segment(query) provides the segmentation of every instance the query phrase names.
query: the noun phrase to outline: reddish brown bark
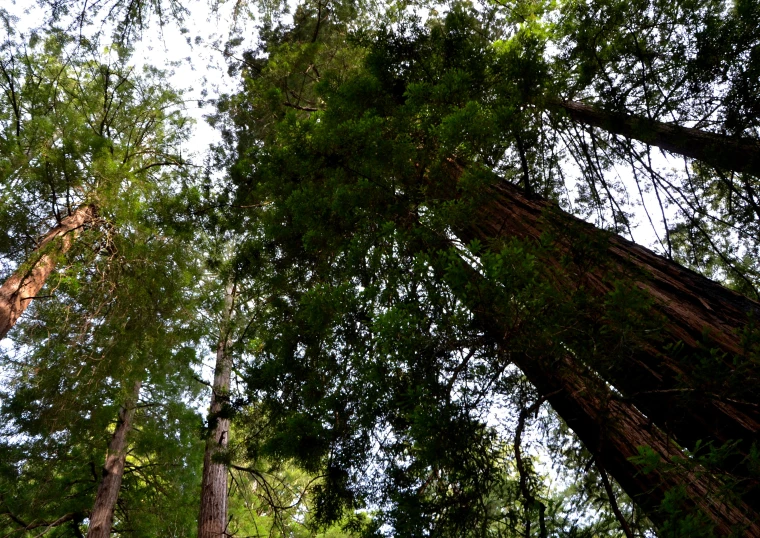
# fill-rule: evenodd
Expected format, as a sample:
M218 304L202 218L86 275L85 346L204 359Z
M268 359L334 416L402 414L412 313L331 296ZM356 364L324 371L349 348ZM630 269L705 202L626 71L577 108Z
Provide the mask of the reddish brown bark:
M614 477L630 497L640 504L654 523L659 526L668 520L669 515L661 511L661 502L670 494L680 491L683 495L679 508L685 513L700 514L711 523L718 536L760 536L760 518L755 517L758 513L740 499L727 502L724 483L698 466L673 468L673 461L688 460L670 436L658 428L629 401L614 394L603 379L588 367L567 353L559 357L551 357L540 354L544 344L537 342L535 347L538 354L524 351L505 351L513 348L507 323L500 311L502 293L498 285L493 285L468 265L459 266L470 276L465 284L457 279L450 283L453 290L468 307L481 327L504 350L504 358L519 367L528 379L566 422L593 455L598 464ZM648 447L659 464L649 470L631 460L640 454L639 447ZM448 272L439 268L442 275Z
M604 130L652 145L673 153L702 161L716 168L738 172L745 172L760 177L760 141L755 139L732 137L691 128L682 127L674 124L656 121L632 115L609 112L583 103L549 98L548 103L550 107L561 110L573 121L600 128Z
M667 435L656 427L634 405L616 398L601 379L569 356L551 361L514 353L511 357L542 394L547 394L549 402L594 456L630 496L638 502L656 525L661 526L669 517L659 509L667 494L681 490L684 496L681 507L687 513L701 513L713 524L716 535L723 536L733 535L751 537L760 536L760 521L754 516L756 512L741 501L726 502L727 491L723 490L721 482L699 468L669 468L668 464L675 460L686 460L684 455ZM663 467L646 472L641 464L634 463L629 459L639 455L639 447L646 447L654 453Z
M226 293L222 324L216 354L216 362L209 417L210 431L205 450L198 532L198 538L216 538L227 536L227 466L223 463L215 460L218 454L223 453L227 448L230 423L229 418L225 417L223 411L229 400L229 393L231 374L231 365L229 327L231 314L234 303L235 287L230 285Z
M116 504L123 477L127 453L127 436L131 429L141 386L140 381L134 384L133 394L120 410L116 428L108 447L108 451L103 471L103 478L99 486L92 512L91 512L87 538L108 538L111 532Z
M602 265L555 283L560 293L579 285L600 298L612 292L616 279L624 278L648 294L654 301L655 315L659 315L665 324L660 333L651 339L641 338L609 359L610 367L593 366L634 405L663 430L673 435L681 446L693 449L698 441L711 441L719 446L731 441L738 442L735 455L724 462L723 469L736 475L748 491L745 497L757 511L760 504L757 500L757 482L746 467L752 444L760 441L760 407L756 401L745 401L732 397L729 382L717 383L720 391L705 389L703 381L695 381L698 357L708 354L703 348L706 333L709 347L727 353L727 358L717 356L710 366L716 370L716 379L736 377L736 368L753 364L746 354L739 331L748 326L751 316L760 317L760 305L621 237L607 234L561 211L557 206L546 201L526 198L518 188L500 181L489 188L475 217L460 232L460 238L467 242L476 238L488 244L499 238L515 238L536 242L544 233L551 232L559 254L545 262L559 266L560 255L572 257L576 242L599 244ZM666 346L676 342L684 343L679 357ZM563 238L563 230L572 230L571 234Z
M74 234L95 217L96 212L93 206L88 205L80 207L73 213L65 218L44 236L28 261L6 280L0 288L0 338L4 338L38 293L55 267L58 257L67 252L71 247Z

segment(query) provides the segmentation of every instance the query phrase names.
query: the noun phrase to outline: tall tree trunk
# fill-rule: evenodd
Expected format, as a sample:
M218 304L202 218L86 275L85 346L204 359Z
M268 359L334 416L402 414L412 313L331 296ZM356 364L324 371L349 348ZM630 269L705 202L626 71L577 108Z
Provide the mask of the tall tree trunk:
M550 98L546 100L550 108L561 110L573 121L600 128L604 130L652 145L673 153L700 160L719 169L749 173L760 178L760 141L750 138L738 138L651 120L636 116L611 112L578 102Z
M72 236L87 223L92 221L96 213L94 206L86 205L80 207L73 213L62 220L44 236L28 261L19 267L14 274L7 279L0 288L0 338L4 338L43 286L56 265L58 257L67 252L72 244Z
M722 468L739 478L747 491L744 497L756 510L760 510L757 479L750 470L753 445L760 446L759 372L747 351L742 333L755 320L760 319L760 305L640 246L617 236L606 233L563 212L554 204L541 200L527 198L515 186L499 181L488 188L475 215L457 234L465 243L475 239L498 248L499 237L538 241L544 233L551 233L559 254L544 262L559 267L559 257L585 256L577 251L578 244L595 244L602 264L555 285L561 294L580 286L600 298L608 296L622 277L647 293L654 302L654 315L659 314L664 324L660 333L651 338L633 341L610 358L607 365L590 365L662 430L673 435L681 446L694 450L699 440L721 446L727 443L737 443L735 454L724 462ZM699 367L710 356L711 380L698 379ZM739 398L733 393L740 385L746 394ZM679 342L680 351L671 347Z
M577 435L599 464L615 478L628 495L638 503L656 525L661 526L673 515L661 511L662 501L670 494L681 493L681 501L672 501L682 515L704 515L718 536L760 536L760 519L755 511L742 501L727 503L722 488L724 484L698 465L672 469L672 461L688 461L686 456L667 433L659 429L629 401L615 394L595 372L568 354L556 358L527 351L512 351L507 324L500 312L502 292L498 285L488 281L470 266L460 261L460 267L470 276L464 281L455 278L448 284L473 313L478 324L503 350L504 358L517 366ZM650 471L630 459L640 455L638 447L648 447L656 463ZM447 267L437 267L440 274L447 274Z
M687 461L687 458L666 433L659 429L633 405L616 397L601 379L569 355L553 360L516 353L509 356L541 393L546 395L553 408L576 434L593 456L618 482L627 494L640 505L659 529L673 516L662 510L662 503L669 494L683 495L678 509L684 511L678 516L702 514L713 526L717 536L760 536L760 523L756 511L742 502L726 502L727 491L722 483L698 465L673 468L673 461ZM641 463L634 463L630 459L640 455L639 447L645 447L654 455L653 469L647 471Z
M209 435L206 444L202 482L200 511L198 529L198 538L219 538L227 535L227 467L223 462L215 461L215 457L227 449L230 420L224 415L225 407L228 405L231 373L230 336L230 322L236 290L235 286L232 284L227 287L219 341L217 346L215 371L209 416Z
M141 381L135 383L131 397L120 410L116 428L108 447L108 451L103 471L103 478L99 486L93 509L91 514L87 538L108 538L111 533L115 508L123 477L127 453L127 435L131 429L141 386Z

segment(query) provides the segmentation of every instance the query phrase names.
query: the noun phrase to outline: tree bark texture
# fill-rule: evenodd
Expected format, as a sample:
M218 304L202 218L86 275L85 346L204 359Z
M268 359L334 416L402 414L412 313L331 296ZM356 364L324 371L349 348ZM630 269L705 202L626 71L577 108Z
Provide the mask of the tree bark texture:
M230 424L230 419L225 416L225 408L228 404L231 375L230 334L230 322L235 296L235 285L229 285L226 291L224 309L219 341L216 352L216 361L209 416L209 435L206 444L201 492L201 500L198 529L198 538L218 538L227 536L227 479L228 469L224 462L215 461L216 456L227 449Z
M103 478L99 486L94 505L90 518L87 538L108 538L111 532L116 504L123 477L127 453L127 436L132 427L137 402L142 382L136 382L131 397L120 410L116 428L108 447L108 451L103 471Z
M470 276L463 290L461 282L450 282L452 289L473 313L478 324L504 351L504 359L516 365L575 433L598 462L645 511L655 525L662 526L670 515L661 511L661 503L668 495L680 490L682 497L679 508L686 513L700 514L707 518L718 536L760 536L760 520L753 509L742 501L726 504L723 489L724 484L698 466L673 468L672 461L687 461L687 457L668 434L659 429L630 402L614 393L594 371L568 353L558 357L535 355L528 352L510 352L511 344L507 324L500 313L500 289L463 262L464 269ZM639 455L639 447L649 447L659 465L648 471L630 459ZM439 266L438 271L444 275L446 270Z
M736 454L724 462L723 469L741 479L748 492L745 498L756 510L759 506L757 481L746 468L753 443L760 446L760 407L757 402L756 369L746 351L741 331L749 326L752 318L760 319L760 305L753 301L621 237L606 233L561 211L554 203L528 198L516 187L501 181L489 186L475 215L457 234L465 243L475 239L498 248L500 237L536 241L545 233L550 233L559 252L545 263L559 265L559 257L573 257L577 242L599 244L604 265L554 284L560 292L581 286L597 297L607 296L622 277L650 296L653 302L653 316L661 317L664 326L655 337L633 341L609 360L609 366L590 365L662 430L674 436L679 445L694 450L699 440L720 445L736 441ZM731 380L711 388L695 375L705 355L711 356L710 366L716 373L714 378ZM749 383L750 398L734 398L731 391L742 379ZM679 352L667 345L682 342ZM564 230L575 230L566 237L561 236ZM625 480L613 474L622 484Z
M748 173L760 178L760 141L755 139L734 137L647 119L636 116L611 112L579 102L547 99L550 108L563 111L571 120L658 147L669 152L695 159L720 169Z
M670 515L661 511L661 504L667 495L679 491L683 496L680 507L685 513L702 513L714 526L714 532L719 536L760 536L760 521L756 516L757 512L741 501L726 503L724 485L699 466L674 468L672 461L687 461L686 457L667 434L658 428L633 405L616 397L601 379L569 355L551 360L513 353L510 357L542 394L546 394L554 410L560 415L593 455L616 480L631 498L636 500L655 524L661 528ZM629 459L639 455L639 447L646 447L656 456L657 462L663 467L646 472L641 464L634 463Z
M67 252L71 247L73 240L73 235L85 225L93 220L96 214L94 206L86 205L80 207L70 215L63 219L44 236L28 261L18 268L15 273L6 280L0 288L0 338L4 338L38 293L55 267L58 257Z

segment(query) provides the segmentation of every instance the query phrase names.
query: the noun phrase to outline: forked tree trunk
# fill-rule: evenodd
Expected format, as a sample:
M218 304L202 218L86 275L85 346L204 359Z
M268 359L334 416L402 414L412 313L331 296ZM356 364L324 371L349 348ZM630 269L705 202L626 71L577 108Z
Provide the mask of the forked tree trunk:
M610 112L579 102L548 99L547 103L550 108L563 111L571 120L646 143L676 154L699 160L720 169L738 172L746 172L760 178L760 141L750 138L738 138L651 120L637 116Z
M202 482L201 499L198 528L198 538L219 538L227 535L227 478L228 468L223 462L215 461L219 454L227 450L230 420L225 414L225 408L228 404L231 374L230 335L230 322L235 296L235 286L231 285L226 289L224 309L219 341L217 346L215 371L209 416L209 435L206 444Z
M86 224L92 221L96 213L94 206L86 205L80 207L73 213L65 218L44 236L28 261L21 265L3 284L0 288L0 338L4 338L38 293L55 267L58 258L69 250L73 241L73 235Z
M718 446L731 442L737 443L735 454L723 463L723 469L735 475L746 489L745 499L756 510L760 509L757 480L751 473L753 443L760 446L760 407L757 396L758 369L747 354L741 332L749 327L752 318L760 320L760 305L640 246L617 236L608 234L561 211L557 206L546 201L526 198L520 190L502 181L491 186L483 197L478 212L458 234L465 243L475 239L498 248L499 238L516 238L535 242L545 233L550 233L559 253L544 262L558 266L560 256L574 257L578 243L596 243L601 264L566 281L555 283L559 292L564 294L569 287L582 286L600 299L612 291L616 281L623 278L647 293L654 301L654 315L660 315L664 322L662 332L651 339L638 339L609 359L609 365L590 365L662 430L673 435L680 445L693 450L699 442L712 442ZM705 356L712 357L709 365L716 387L707 386L704 379L697 379L697 372ZM738 399L731 391L743 382L748 395ZM682 342L682 348L678 353L667 345ZM714 348L725 354L714 355L709 350ZM626 478L615 476L622 485Z
M114 513L123 477L127 453L127 436L131 429L141 386L141 382L136 382L131 397L120 410L116 428L108 447L108 451L103 471L103 478L99 486L93 509L90 516L87 538L106 538L110 536L113 523Z

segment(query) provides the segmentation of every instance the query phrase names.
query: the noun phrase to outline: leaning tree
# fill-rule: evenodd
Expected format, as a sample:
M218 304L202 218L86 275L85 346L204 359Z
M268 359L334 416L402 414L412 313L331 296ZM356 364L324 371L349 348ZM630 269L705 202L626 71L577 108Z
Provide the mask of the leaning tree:
M253 394L265 394L285 433L266 445L276 452L298 456L310 469L326 469L324 512L328 519L367 494L400 510L430 494L439 505L428 513L440 528L468 511L485 513L477 492L487 489L489 465L468 473L466 459L488 444L476 429L478 408L467 394L495 397L500 377L515 365L581 440L603 474L609 473L662 530L758 534L756 453L760 419L757 408L757 303L682 266L678 247L667 259L614 233L630 229L630 215L623 210L622 186L610 177L614 166L630 164L637 187L672 197L684 222L668 226L669 244L688 244L682 228L693 227L691 252L707 244L724 278L750 294L756 285L754 261L740 258L758 246L738 225L737 213L753 209L757 144L752 120L739 121L755 96L742 80L753 67L740 65L752 45L723 43L724 69L703 65L718 30L732 21L740 27L735 39L753 39L751 5L725 11L718 2L692 17L685 6L652 2L630 7L599 3L596 22L579 6L567 2L554 15L528 2L507 16L497 8L478 15L461 6L425 24L400 16L395 26L346 36L345 11L302 6L292 28L272 29L260 55L250 52L241 63L246 89L219 104L233 156L230 171L242 226L263 226L265 239L240 251L241 264L260 258L276 268L263 331L270 339L250 378ZM573 160L580 171L578 203L612 222L608 231L581 221L562 209ZM367 462L378 430L387 432L386 482L367 484L356 474ZM651 146L700 161L679 180L656 169ZM442 430L470 440L436 453L429 444ZM590 39L581 22L610 34L610 50ZM630 57L641 59L647 70L627 69ZM404 481L401 474L416 467L427 470ZM719 244L728 237L737 241L731 253ZM733 192L734 206L724 204L727 189ZM559 52L546 52L552 39Z

